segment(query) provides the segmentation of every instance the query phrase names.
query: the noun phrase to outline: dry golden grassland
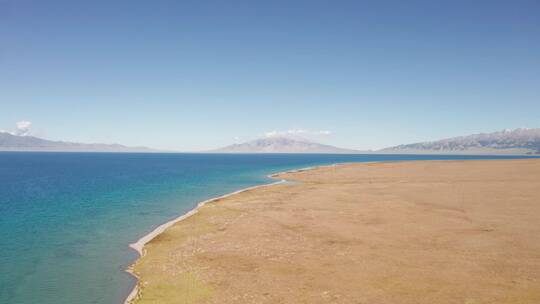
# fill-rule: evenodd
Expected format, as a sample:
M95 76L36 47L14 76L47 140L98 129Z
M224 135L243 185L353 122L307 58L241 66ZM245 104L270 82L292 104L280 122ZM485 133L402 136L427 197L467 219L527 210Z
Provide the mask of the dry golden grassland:
M225 304L232 303L452 303L467 304L502 303L540 303L540 159L521 160L443 161L424 161L344 165L283 174L278 177L299 182L255 189L208 204L195 215L174 225L145 246L146 254L134 266L133 270L140 279L140 296L136 303L208 303Z

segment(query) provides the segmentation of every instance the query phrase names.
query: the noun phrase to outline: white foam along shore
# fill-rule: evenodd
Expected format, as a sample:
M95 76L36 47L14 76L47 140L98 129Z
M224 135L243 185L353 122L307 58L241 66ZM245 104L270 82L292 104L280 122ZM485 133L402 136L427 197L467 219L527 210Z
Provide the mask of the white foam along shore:
M152 231L135 242L128 246L139 253L140 257L144 256L145 252L143 246L170 227L177 223L198 213L199 209L208 203L226 198L238 194L248 191L263 187L266 187L287 182L283 179L278 181L267 184L258 185L245 188L221 196L208 199L197 204L195 208L184 214L157 227ZM280 172L269 175L267 177L273 178L282 174L300 172L311 170L324 167L332 167L338 164L332 164L330 165L315 166ZM124 304L130 304L137 296L139 291L138 282L131 291L124 301ZM126 271L132 275L138 280L140 279L131 271L131 266Z
M155 228L153 231L139 239L138 241L129 245L131 248L135 250L142 256L144 255L144 245L149 242L153 239L158 235L162 233L168 228L181 221L197 213L200 208L206 204L215 201L219 200L244 192L258 188L263 187L269 186L285 182L285 180L281 180L268 184L258 185L246 188L226 194L225 195L213 198L200 202L195 208L184 214Z

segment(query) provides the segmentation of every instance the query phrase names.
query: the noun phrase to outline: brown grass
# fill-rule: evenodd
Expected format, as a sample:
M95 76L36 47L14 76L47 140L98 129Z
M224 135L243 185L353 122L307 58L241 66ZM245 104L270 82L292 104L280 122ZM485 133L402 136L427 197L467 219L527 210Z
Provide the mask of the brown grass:
M301 183L276 185L243 193L204 206L199 213L175 225L146 245L147 254L137 262L133 270L141 278L142 296L136 303L448 303L471 304L496 303L540 303L540 160L493 160L487 161L428 161L345 165L287 174L278 177L296 180Z

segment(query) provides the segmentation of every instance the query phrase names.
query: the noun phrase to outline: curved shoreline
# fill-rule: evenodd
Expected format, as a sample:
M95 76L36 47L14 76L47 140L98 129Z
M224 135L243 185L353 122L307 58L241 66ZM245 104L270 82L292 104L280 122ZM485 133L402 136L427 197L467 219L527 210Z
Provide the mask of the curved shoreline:
M136 251L140 255L126 270L126 272L133 276L137 281L133 288L124 301L123 304L131 304L137 297L139 293L139 278L131 270L131 269L139 259L145 255L144 246L146 244L170 227L177 223L198 213L199 209L208 203L229 197L241 193L259 188L280 184L287 181L283 179L271 183L252 186L235 191L221 196L208 199L199 203L191 210L171 220L160 225L149 233L145 235L135 242L130 244L129 247ZM282 174L307 171L319 168L336 166L338 164L331 164L329 165L324 165L307 167L278 172L266 176L273 179L278 175Z
M136 299L139 290L138 286L139 282L139 278L131 271L131 268L137 261L139 259L145 255L144 246L146 244L170 227L177 223L198 213L199 209L208 203L215 201L258 188L270 186L286 182L286 180L280 180L278 181L267 184L258 185L245 188L220 196L208 199L197 204L196 207L176 218L164 223L157 227L149 233L145 235L135 242L130 244L129 247L138 252L139 256L137 259L126 271L137 279L137 282L124 301L124 304L129 304ZM276 175L281 173L277 173L272 175Z
M540 210L539 199L540 163L533 160L455 161L442 160L340 165L295 173L273 176L277 180L286 179L288 183L243 193L205 206L197 215L177 224L145 246L145 254L132 269L140 277L139 293L132 304L180 302L217 302L221 304L253 303L348 302L376 298L389 303L398 298L407 303L432 303L434 298L446 302L504 302L537 304L539 294L533 279L540 274L540 268L535 259L540 251L540 235L534 233L538 228ZM494 287L501 287L498 293L492 293ZM498 254L485 256L487 251Z
M161 225L157 227L152 231L135 242L128 246L138 252L140 256L144 256L144 245L149 242L153 239L158 235L162 233L168 228L177 223L197 213L199 208L203 207L205 204L222 199L247 191L253 190L257 188L274 185L285 182L285 180L281 180L272 183L260 185L253 186L241 189L224 195L208 199L197 204L195 208L180 216Z

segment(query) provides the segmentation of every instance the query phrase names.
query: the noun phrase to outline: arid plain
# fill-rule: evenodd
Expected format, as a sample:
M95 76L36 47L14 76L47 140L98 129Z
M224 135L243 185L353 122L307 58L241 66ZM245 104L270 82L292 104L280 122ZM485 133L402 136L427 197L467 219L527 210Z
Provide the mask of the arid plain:
M481 304L488 303L540 303L540 159L515 160L432 161L350 164L318 168L305 171L281 174L275 178L288 179L290 183L258 188L212 202L200 208L198 213L174 225L144 246L145 254L131 269L139 279L139 294L134 302L139 303L431 303Z

